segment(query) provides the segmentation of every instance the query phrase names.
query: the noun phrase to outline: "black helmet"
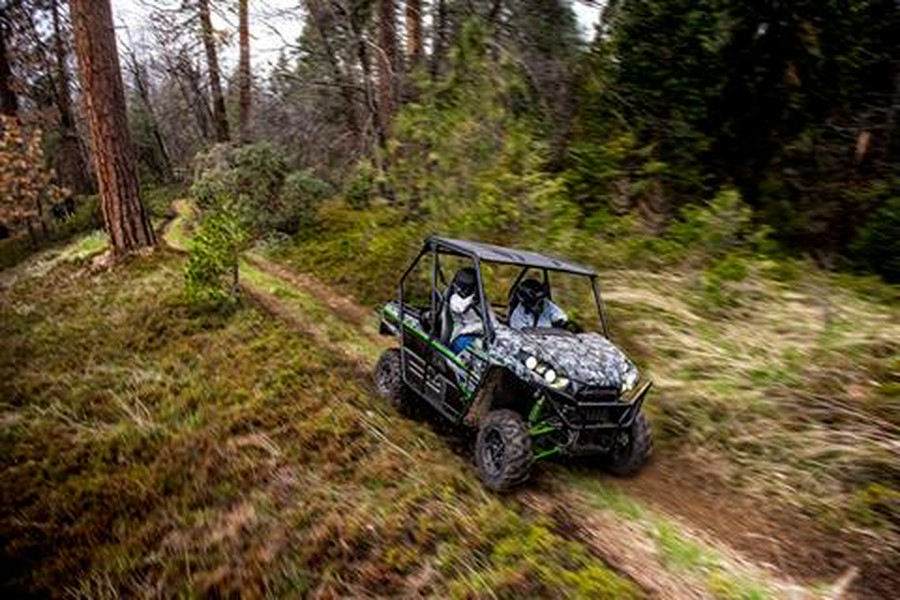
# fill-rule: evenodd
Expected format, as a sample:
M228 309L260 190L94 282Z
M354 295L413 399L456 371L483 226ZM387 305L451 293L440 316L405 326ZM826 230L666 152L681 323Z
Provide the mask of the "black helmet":
M526 308L530 312L536 314L543 310L543 303L547 296L547 291L543 284L532 278L528 278L521 282L517 287L515 293L515 300Z
M476 277L475 268L467 267L457 271L451 284L451 293L455 292L462 297L468 297L474 294L476 287Z

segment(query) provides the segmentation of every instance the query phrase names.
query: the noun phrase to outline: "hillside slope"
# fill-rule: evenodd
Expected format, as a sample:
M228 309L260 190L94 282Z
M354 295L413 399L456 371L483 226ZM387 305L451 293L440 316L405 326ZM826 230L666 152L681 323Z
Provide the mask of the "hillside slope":
M900 306L896 288L863 279L826 273L799 261L730 256L710 266L690 256L665 264L661 256L645 257L634 239L570 239L568 254L599 269L615 338L653 375L657 386L647 404L660 444L654 478L638 478L623 489L661 501L665 509L689 519L763 561L790 566L802 572L835 577L859 568L858 589L875 597L890 593L898 585L900 537ZM269 247L268 256L288 268L316 274L372 307L393 295L396 280L427 234L415 223L394 219L382 208L351 212L337 205L324 208L316 238ZM526 246L543 250L541 241Z
M470 468L427 427L400 420L372 394L365 373L346 358L248 307L226 318L192 316L182 301L181 258L165 252L95 275L67 264L39 277L23 278L3 293L0 392L3 398L0 538L3 550L3 588L15 595L103 597L113 595L241 594L247 596L306 594L328 597L355 595L554 595L615 598L638 595L640 589L608 568L582 544L553 532L551 523L485 494Z
M385 595L407 594L479 596L488 595L707 597L836 597L850 589L861 597L878 596L892 585L892 568L848 538L833 538L777 500L761 503L709 468L708 456L670 438L646 474L632 481L612 481L591 466L544 466L528 489L504 499L484 494L458 436L433 425L403 421L371 392L367 372L386 340L376 337L370 313L351 298L310 277L251 254L242 265L245 292L262 311L247 307L228 317L193 315L182 301L181 258L167 253L94 275L80 264L98 244L85 240L50 265L25 271L3 291L3 382L4 513L0 519L9 589L44 594L54 589L94 596L113 591L147 595L154 591L195 593ZM166 237L177 245L188 240L183 220L174 222ZM697 310L645 292L677 315ZM642 304L634 299L616 298L612 288L613 308ZM627 339L646 361L647 349ZM669 416L656 408L657 419L665 425Z

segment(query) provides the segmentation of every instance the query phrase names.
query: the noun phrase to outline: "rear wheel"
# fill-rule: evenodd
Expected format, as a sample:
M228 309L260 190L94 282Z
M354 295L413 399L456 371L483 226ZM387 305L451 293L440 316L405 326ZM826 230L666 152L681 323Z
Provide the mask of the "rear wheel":
M532 460L531 440L526 424L520 415L510 410L496 410L490 412L482 419L476 441L476 460L480 475L486 486L495 491L506 491L526 481L529 477Z
M373 377L377 393L390 401L392 405L402 413L406 415L412 414L415 403L414 394L403 381L401 369L401 358L400 349L392 348L383 352L376 365Z
M624 432L627 436L627 442L616 446L608 456L607 468L611 473L621 476L628 476L636 474L646 463L652 451L653 445L652 432L648 418L641 412L635 419L629 429Z

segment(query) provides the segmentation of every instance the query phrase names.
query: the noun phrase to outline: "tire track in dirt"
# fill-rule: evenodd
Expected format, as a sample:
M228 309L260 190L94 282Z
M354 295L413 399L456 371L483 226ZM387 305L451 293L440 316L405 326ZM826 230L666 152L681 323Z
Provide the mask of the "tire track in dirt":
M560 495L534 490L527 490L519 493L517 498L525 507L548 517L562 533L580 540L614 569L633 580L652 597L670 599L705 599L714 597L701 585L677 576L662 565L654 544L639 527L628 521L617 517L612 513L593 511L589 514L574 508L571 502L560 502Z

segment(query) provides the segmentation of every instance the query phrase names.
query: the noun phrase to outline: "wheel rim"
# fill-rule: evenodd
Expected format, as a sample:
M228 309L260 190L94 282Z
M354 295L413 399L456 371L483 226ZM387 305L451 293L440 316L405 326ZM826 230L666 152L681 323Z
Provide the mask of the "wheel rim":
M630 455L634 441L634 437L630 434L626 434L627 438L623 442L620 438L615 441L614 447L612 452L613 460L617 461L621 461L625 459Z
M502 470L505 456L505 444L501 435L494 428L486 433L481 453L482 457L482 463L487 473L492 476L500 474Z
M385 361L377 372L376 379L376 385L380 394L384 395L388 395L390 391L388 383L392 378L395 370L392 363L388 361Z

